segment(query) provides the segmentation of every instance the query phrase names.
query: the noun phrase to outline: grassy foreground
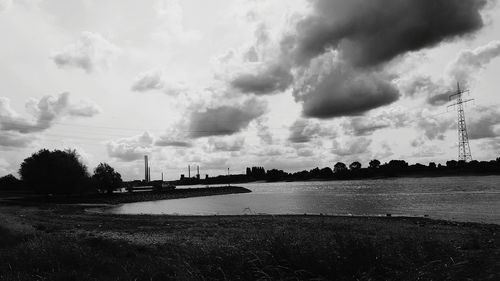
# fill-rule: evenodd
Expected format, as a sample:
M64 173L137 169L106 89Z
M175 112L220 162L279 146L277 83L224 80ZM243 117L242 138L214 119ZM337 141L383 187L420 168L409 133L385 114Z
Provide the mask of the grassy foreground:
M130 216L87 213L82 207L53 205L41 208L21 206L0 206L0 280L310 280L500 280L500 226L436 221L426 219L305 216L230 216L198 217L166 216Z

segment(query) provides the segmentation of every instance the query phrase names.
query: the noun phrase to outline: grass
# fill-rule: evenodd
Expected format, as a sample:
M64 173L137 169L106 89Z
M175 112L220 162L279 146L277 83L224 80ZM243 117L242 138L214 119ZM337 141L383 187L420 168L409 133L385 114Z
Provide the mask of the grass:
M28 234L16 234L0 226L0 280L499 280L500 266L499 240L496 234L498 227L473 226L433 223L422 219L427 226L422 226L418 223L385 219L340 219L325 217L272 217L174 218L141 216L131 217L130 222L135 227L117 228L127 220L124 216L104 216L99 218L102 223L108 223L102 232L92 232L92 226L87 226L86 231L76 233L38 224L38 230ZM158 243L137 244L124 239L110 239L101 234L109 231L134 232L139 233L138 222L144 223L150 220L151 232L161 231L162 235Z

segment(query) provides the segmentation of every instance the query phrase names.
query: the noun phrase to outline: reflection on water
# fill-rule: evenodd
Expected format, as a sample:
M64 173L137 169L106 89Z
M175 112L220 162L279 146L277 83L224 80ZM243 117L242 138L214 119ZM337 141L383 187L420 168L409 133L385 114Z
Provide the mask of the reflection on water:
M109 211L113 213L124 214L159 214L204 215L277 214L303 214L360 215L384 215L389 213L395 215L423 216L427 215L432 218L493 223L500 224L500 176L489 176L487 177L452 177L430 178L406 178L375 180L348 181L305 182L255 183L240 185L252 190L252 193L168 200L125 204Z

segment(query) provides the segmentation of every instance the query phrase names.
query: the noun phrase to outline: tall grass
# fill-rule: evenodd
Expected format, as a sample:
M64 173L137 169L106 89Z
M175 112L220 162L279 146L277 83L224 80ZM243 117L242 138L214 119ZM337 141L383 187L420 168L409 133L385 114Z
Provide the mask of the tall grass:
M160 245L141 246L118 240L111 240L91 236L77 237L39 231L34 235L16 235L0 226L0 280L310 280L465 280L468 276L474 280L488 279L495 268L494 253L472 237L458 244L437 239L422 232L397 232L390 235L362 234L356 232L285 227L278 226L257 231L227 230L222 236L203 239L192 239L188 236L171 239ZM468 245L476 245L472 256L462 248Z

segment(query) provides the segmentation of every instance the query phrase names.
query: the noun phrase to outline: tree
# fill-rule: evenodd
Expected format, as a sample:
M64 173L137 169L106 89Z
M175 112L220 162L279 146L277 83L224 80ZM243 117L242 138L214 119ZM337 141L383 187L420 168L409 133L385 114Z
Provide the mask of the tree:
M350 170L357 170L361 169L361 165L362 166L360 162L354 161L356 162L351 163L349 166Z
M21 181L11 174L5 176L0 178L0 190L15 190L20 188L22 184L21 185Z
M86 166L80 162L79 157L75 150L68 149L63 151L59 150L50 151L46 149L42 149L24 160L20 167L19 174L28 187L39 193L48 194L69 194L80 193L87 190L89 186L89 177Z
M94 173L92 177L93 182L96 186L98 190L102 192L113 193L113 191L121 187L123 182L122 181L121 175L117 172L110 166L106 163L101 163L94 169Z
M370 168L374 168L375 169L380 167L381 162L379 160L375 159L374 159L369 162L369 166Z
M337 162L334 166L334 172L336 173L343 172L347 170L347 166L343 163L341 162Z

